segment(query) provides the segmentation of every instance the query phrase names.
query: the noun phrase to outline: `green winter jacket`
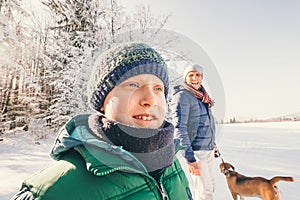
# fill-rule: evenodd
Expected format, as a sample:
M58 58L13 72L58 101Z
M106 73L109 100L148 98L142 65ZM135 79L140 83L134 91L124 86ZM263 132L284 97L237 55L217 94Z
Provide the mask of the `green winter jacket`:
M49 167L37 173L25 180L22 187L32 194L33 199L48 199L63 200L70 199L74 200L79 199L87 200L104 199L116 200L121 199L131 200L136 199L138 200L143 199L147 200L162 199L179 200L192 199L187 179L176 157L172 165L163 170L162 174L157 181L148 173L142 163L137 160L130 152L124 150L120 147L111 145L101 140L92 134L88 125L88 115L80 115L69 121L61 131L52 152L52 156L58 160ZM19 197L15 199L23 199Z

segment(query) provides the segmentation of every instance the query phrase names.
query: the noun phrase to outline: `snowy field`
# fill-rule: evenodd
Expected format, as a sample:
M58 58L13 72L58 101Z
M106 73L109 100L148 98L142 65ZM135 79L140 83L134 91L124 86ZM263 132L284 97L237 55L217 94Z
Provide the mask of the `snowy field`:
M282 194L282 199L287 200L296 200L300 199L300 130L300 122L278 122L276 123L230 124L222 126L217 136L217 143L224 160L233 164L238 172L248 176L262 176L267 178L271 178L276 175L293 176L297 182L279 182L278 186ZM2 137L4 140L0 142L0 200L8 199L18 190L21 185L22 180L38 170L49 165L52 161L49 156L48 153L55 139L49 136L45 139L35 140L33 135L25 135L21 133L16 133L13 135ZM217 183L216 187L215 200L228 200L232 199L228 190L224 175L219 173L218 165L222 161L216 158L216 165ZM246 198L254 200L259 198Z
M296 182L278 182L277 186L279 187L283 200L300 200L300 144L300 122L275 122L273 123L257 123L224 125L221 130L217 138L218 146L219 147L224 160L233 164L238 172L247 176L262 176L269 179L276 175L293 176L296 180ZM228 200L232 199L227 186L224 175L219 173L219 169L217 169L217 185L215 199L218 200ZM245 198L253 200L258 198ZM221 162L219 158L217 166Z

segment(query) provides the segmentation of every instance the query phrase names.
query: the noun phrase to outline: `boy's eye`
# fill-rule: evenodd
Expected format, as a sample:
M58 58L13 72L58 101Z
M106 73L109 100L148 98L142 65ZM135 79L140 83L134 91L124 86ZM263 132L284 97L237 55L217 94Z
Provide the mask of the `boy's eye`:
M156 91L164 91L164 87L160 86L157 86L153 89Z
M127 86L137 88L140 86L136 83L128 83Z

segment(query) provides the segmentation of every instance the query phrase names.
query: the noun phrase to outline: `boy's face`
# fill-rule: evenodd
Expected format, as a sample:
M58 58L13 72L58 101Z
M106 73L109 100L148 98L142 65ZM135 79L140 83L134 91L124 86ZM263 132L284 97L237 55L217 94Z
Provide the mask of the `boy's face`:
M167 107L164 92L164 87L163 83L159 78L154 75L148 74L142 74L130 78L124 81L118 85L109 93L105 99L103 107L101 108L104 112L107 118L129 125L145 128L157 128L161 127L165 117Z

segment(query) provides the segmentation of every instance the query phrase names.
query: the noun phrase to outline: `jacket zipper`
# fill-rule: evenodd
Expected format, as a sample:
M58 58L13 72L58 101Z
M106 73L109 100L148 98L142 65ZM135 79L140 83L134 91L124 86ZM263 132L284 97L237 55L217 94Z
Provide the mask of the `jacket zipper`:
M163 200L168 200L168 197L166 193L165 192L163 185L160 183L158 185L157 183L157 188L158 188L161 194Z
M145 177L146 175L146 177L151 179L156 182L156 187L157 187L161 195L163 200L169 200L168 195L167 195L161 182L157 183L153 178L148 176L149 175L144 174ZM114 172L118 170L125 170L125 169L137 172L137 171L132 169L132 168L125 166L121 166L113 169L107 170L97 174L97 175L102 176L104 176Z

